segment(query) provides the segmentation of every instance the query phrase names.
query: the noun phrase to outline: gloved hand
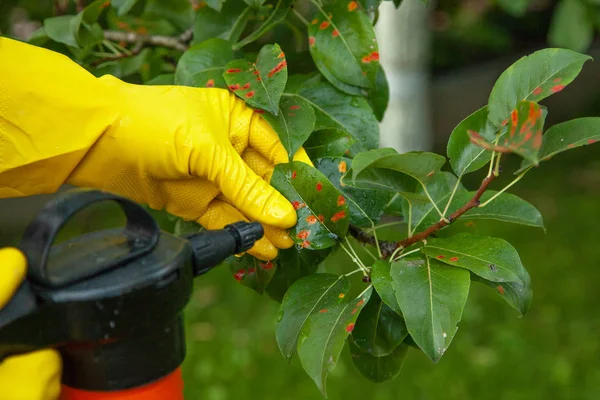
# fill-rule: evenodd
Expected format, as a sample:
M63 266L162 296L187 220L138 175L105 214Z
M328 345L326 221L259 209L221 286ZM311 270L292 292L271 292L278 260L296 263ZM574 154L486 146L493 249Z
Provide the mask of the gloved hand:
M62 363L59 354L54 350L46 349L22 355L9 357L0 362L0 390L2 399L13 400L54 400L59 398L61 387ZM26 258L18 249L12 248L0 249L0 308L4 307L9 301L24 278L26 273Z
M258 221L265 227L265 237L247 252L263 260L275 259L278 248L290 248L294 243L285 230L296 224L296 213L291 204L262 178L269 176L275 164L290 161L277 135L265 120L231 92L221 89L207 89L173 86L145 86L125 83L111 76L96 78L65 56L41 48L0 37L0 188L0 197L54 192L62 183L99 188L125 196L156 209L164 209L187 220L195 220L208 229L217 229L240 219ZM295 159L311 163L302 149Z

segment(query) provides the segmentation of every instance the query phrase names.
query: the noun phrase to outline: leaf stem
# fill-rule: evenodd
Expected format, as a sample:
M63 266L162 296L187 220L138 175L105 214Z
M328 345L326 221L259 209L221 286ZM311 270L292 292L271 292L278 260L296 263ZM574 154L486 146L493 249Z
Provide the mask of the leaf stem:
M446 219L445 218L443 214L437 206L437 205L433 200L428 191L424 183L421 182L421 184L425 193L427 197L442 219Z
M309 24L309 22L295 9L293 9L294 15L306 26L310 25Z
M350 272L343 275L345 277L350 276L358 272L362 272L363 271L362 268L357 268L359 269L356 269Z
M479 205L480 208L484 207L487 205L515 184L522 179L525 175L532 167L529 167L520 174L510 183L497 193L485 202Z
M341 248L343 249L355 264L359 266L359 268L363 271L363 275L367 276L368 272L360 259L359 259L354 255L345 247L343 243L340 243Z
M377 235L376 228L375 230L375 225L373 221L371 221L373 231L373 235L375 242L375 247L377 248L378 256L381 258L383 258ZM371 254L370 251L369 254Z
M500 162L502 154L503 153L498 153L498 156L496 160L496 166L495 164L494 174L496 177L499 176L500 170Z
M395 258L397 253L401 252L405 249L402 247L398 247L391 255L389 259L391 260L395 260L393 259Z
M407 201L409 208L408 222L407 231L408 235L406 236L410 237L412 234L412 203L408 201Z
M115 47L113 43L108 40L103 40L102 43L115 55L121 55L121 52Z
M443 212L443 214L444 218L449 208L457 190L460 184L461 180L461 179L459 176L448 201Z
M406 256L414 253L417 252L422 251L420 250L422 249L418 248L402 254L395 259L390 258L390 261L396 261L400 259L405 257Z

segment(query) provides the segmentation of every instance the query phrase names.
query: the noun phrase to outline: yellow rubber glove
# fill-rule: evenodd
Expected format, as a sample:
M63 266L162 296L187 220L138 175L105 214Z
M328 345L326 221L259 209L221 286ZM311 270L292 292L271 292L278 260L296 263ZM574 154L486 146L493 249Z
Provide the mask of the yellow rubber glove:
M127 84L109 75L96 78L64 55L6 38L0 38L0 176L0 198L53 192L64 183L102 189L125 196L156 209L164 209L187 220L195 220L208 229L217 229L242 218L263 223L266 235L248 252L262 260L275 259L278 248L290 248L294 243L285 230L296 224L296 213L291 204L262 178L264 171L255 172L243 159L258 154L272 169L275 164L290 161L277 135L267 122L228 90L167 86L150 86ZM301 150L295 159L311 162Z
M9 357L0 363L0 398L8 400L53 400L58 399L61 389L62 362L58 353L54 350L48 349L17 356ZM12 248L0 249L0 308L4 307L9 301L24 278L26 273L26 258L18 249Z

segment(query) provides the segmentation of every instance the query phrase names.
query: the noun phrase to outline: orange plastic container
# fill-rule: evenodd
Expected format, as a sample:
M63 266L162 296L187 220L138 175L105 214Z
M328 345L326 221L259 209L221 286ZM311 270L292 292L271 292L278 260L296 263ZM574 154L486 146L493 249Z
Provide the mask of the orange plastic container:
M144 386L120 391L101 392L95 391L88 391L72 388L65 385L62 386L61 400L184 400L183 393L183 381L181 372L181 368L177 368L174 372L159 380Z

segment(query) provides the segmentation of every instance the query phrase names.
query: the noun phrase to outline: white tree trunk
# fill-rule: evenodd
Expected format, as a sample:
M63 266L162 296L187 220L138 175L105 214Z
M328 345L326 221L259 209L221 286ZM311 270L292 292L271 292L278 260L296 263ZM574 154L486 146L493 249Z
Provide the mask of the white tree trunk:
M419 0L404 0L397 11L392 1L382 1L379 10L379 19L376 24L375 29L379 45L380 61L386 73L390 90L389 104L380 126L380 147L394 147L399 153L415 150L431 150L432 143L431 104L429 94L429 68L430 38L428 24L428 16L431 5L427 7Z

